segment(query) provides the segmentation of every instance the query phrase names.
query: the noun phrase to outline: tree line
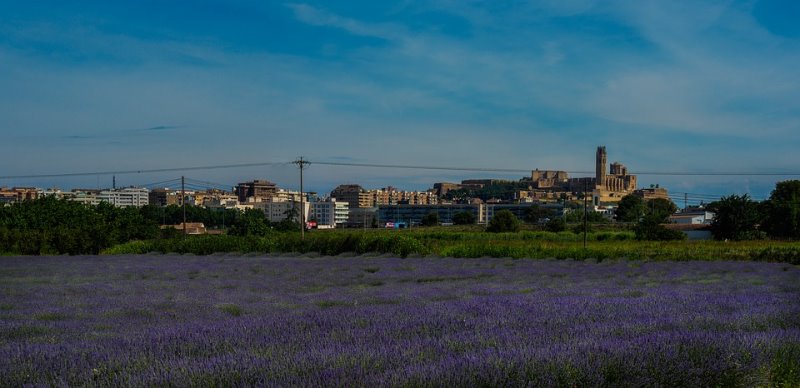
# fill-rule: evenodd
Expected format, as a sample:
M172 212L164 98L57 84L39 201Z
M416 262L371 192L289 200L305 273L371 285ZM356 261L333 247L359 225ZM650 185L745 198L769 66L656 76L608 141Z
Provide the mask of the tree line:
M725 196L706 205L704 209L715 214L709 229L716 240L745 240L772 239L795 240L800 239L800 180L779 181L767 201L756 202L746 194ZM687 238L683 232L666 227L670 217L678 208L670 199L658 198L647 200L632 194L622 198L615 211L614 220L632 226L638 240L679 240ZM531 206L522 221L509 211L501 211L496 214L487 226L487 232L513 232L519 230L521 221L536 223L546 220L543 226L545 230L556 232L567 230L567 224L574 224L573 232L583 232L585 218L588 225L594 224L611 223L609 219L594 211L585 212L576 207L571 209L564 218L556 217L547 209ZM438 219L431 217L423 224L434 224ZM463 223L475 223L471 219Z
M0 254L96 254L111 246L129 241L176 237L179 233L170 228L161 228L160 225L177 225L183 221L184 208L174 205L163 207L148 205L141 208L119 208L107 203L94 206L52 197L45 197L0 207ZM716 214L709 229L717 240L786 239L800 239L800 180L778 182L768 200L758 202L745 195L730 195L707 205L706 209ZM288 213L282 222L270 222L261 210L212 209L194 206L186 206L186 222L202 222L210 229L224 229L227 234L242 236L252 235L263 236L275 231L300 230L294 214ZM615 214L616 221L632 224L638 240L672 240L685 238L684 233L664 227L677 208L669 199L655 199L647 201L630 194L621 200ZM548 209L532 205L521 220L507 210L497 212L486 228L491 232L513 232L519 230L521 222L538 223L546 230L556 232L567 230L567 223L574 223L574 232L581 232L583 219L590 223L606 223L610 221L598 213L573 209L565 218L557 217ZM476 220L473 214L466 212L454 215L454 224L474 224ZM423 219L425 225L438 225L438 215L432 214Z
M716 214L710 230L718 240L744 240L770 238L795 240L800 238L800 180L790 180L777 183L775 188L767 200L759 202L755 201L746 194L742 195L731 195L709 204L707 208Z
M704 209L715 214L709 229L716 240L753 240L769 238L776 239L800 239L800 180L790 180L777 183L769 198L762 202L755 201L746 194L726 196L706 205ZM621 199L615 215L617 221L637 223L637 228L644 225L651 230L658 231L657 225L667 222L669 215L675 212L676 208L672 202L665 199L646 201L637 196L629 195Z
M114 245L134 240L141 240L176 237L181 234L172 227L161 228L160 225L177 225L183 223L183 208L175 205L163 207L149 205L139 208L119 208L107 203L91 205L48 196L33 200L25 201L0 207L0 253L13 254L95 254ZM243 211L232 209L212 209L196 206L186 206L186 222L201 222L209 229L224 229L230 235L265 235L271 231L300 230L297 222L291 220L291 213L284 221L273 223L268 220L263 211L251 209Z

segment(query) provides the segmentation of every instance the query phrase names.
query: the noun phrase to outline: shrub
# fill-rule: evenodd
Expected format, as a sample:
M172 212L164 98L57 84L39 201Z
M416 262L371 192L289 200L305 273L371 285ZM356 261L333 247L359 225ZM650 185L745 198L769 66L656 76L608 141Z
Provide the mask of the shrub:
M466 211L456 213L453 217L453 223L457 225L470 225L475 224L476 218L474 214Z
M641 221L637 225L635 229L636 239L639 240L665 241L678 240L684 240L688 237L682 232L677 230L669 229L659 223L659 218L661 217L648 215Z
M437 212L430 212L424 216L421 221L421 225L424 226L436 226L440 224L439 216Z
M556 232L554 233L565 231L566 229L566 222L561 218L551 218L545 225L545 230L546 230L550 232Z
M518 232L520 227L520 222L514 214L508 210L504 209L499 211L498 211L490 221L486 231L495 233L508 232Z
M243 311L241 307L235 304L234 304L226 303L228 304L223 304L219 306L219 309L224 312L232 316L236 317L241 316Z

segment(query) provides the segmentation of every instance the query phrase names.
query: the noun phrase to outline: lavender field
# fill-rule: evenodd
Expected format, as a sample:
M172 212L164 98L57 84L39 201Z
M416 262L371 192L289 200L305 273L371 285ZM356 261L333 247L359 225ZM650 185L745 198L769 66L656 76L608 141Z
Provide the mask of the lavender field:
M363 257L345 258L150 255L146 256L0 257L0 385L185 386L618 386L800 386L800 268L785 263L713 262L582 261Z

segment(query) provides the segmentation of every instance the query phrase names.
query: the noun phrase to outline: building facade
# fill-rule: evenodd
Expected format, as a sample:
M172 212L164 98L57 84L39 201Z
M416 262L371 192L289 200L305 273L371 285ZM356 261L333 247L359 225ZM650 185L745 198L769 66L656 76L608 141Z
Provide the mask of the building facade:
M596 167L595 186L592 194L594 205L598 206L603 203L613 203L618 202L626 195L633 193L637 187L637 176L628 174L627 168L622 163L616 162L612 163L608 175L606 169L607 155L605 146L599 146L596 152Z
M381 205L377 207L377 214L378 222L381 226L387 223L404 223L411 226L420 225L423 217L430 213L437 213L440 223L445 224L452 224L454 215L461 212L468 212L474 215L476 219L479 223L485 219L485 205L456 204L420 205L401 204L396 205Z
M378 208L374 207L367 208L361 208L349 209L348 216L345 226L351 228L369 228L374 226L378 226L377 214Z
M373 206L373 202L371 196L360 185L354 184L344 184L338 186L330 193L330 197L340 201L347 202L350 209L361 208L368 208Z
M299 222L301 213L300 210L300 202L292 201L264 201L262 202L251 202L254 209L258 209L263 211L267 219L271 222L279 222L291 217L292 221ZM304 209L305 221L309 220L310 206L309 202L304 202L303 205Z
M325 201L310 202L309 212L307 220L316 220L319 228L331 228L342 227L347 223L349 211L349 203L342 201L329 200Z
M235 192L240 202L257 202L266 200L273 197L278 190L278 188L276 184L267 180L254 180L254 181L238 183L235 188Z
M97 199L101 202L109 203L117 207L143 207L149 203L149 194L148 189L144 188L130 187L126 188L100 191L97 195Z
M520 203L518 204L491 204L483 205L486 207L485 214L484 223L488 223L494 216L498 212L502 210L508 210L517 217L521 221L525 220L527 212L534 206L536 206L542 209L546 209L550 210L554 217L563 217L563 206L558 203L539 204L533 203Z
M653 199L664 199L669 200L670 198L668 190L666 188L656 187L647 188L639 189L635 190L633 194L638 196L642 198L646 201Z
M40 197L42 191L33 187L14 187L10 189L5 187L0 188L0 203L13 203L22 202L28 200L34 200Z

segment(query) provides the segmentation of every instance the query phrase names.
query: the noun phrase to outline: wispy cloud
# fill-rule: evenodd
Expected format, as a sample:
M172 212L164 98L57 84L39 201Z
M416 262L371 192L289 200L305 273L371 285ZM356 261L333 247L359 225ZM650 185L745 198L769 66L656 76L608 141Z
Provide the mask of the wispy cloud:
M644 2L602 3L586 0L513 3L437 0L423 3L372 4L384 12L370 15L344 3L329 3L322 7L303 3L250 5L246 17L265 19L237 33L249 43L237 45L231 36L213 37L192 23L205 24L196 14L155 36L107 27L116 20L66 18L27 23L15 20L0 27L0 58L5 68L0 74L0 128L11 135L36 137L37 141L0 145L0 154L25 156L44 146L61 160L78 159L88 151L86 144L117 143L112 150L90 150L98 155L168 163L205 158L197 149L215 148L214 158L230 161L241 155L289 161L298 155L333 155L328 160L407 164L410 160L433 164L585 170L592 162L592 148L599 144L609 145L612 157L642 171L703 164L733 169L758 163L773 168L796 165L800 160L789 149L800 140L800 48L796 39L773 34L752 16L750 2ZM393 178L415 172L391 172Z
M157 125L159 126L155 126L147 128L140 129L139 131L157 131L159 132L173 130L181 128L181 126L169 125Z
M160 125L150 127L129 129L107 130L99 130L83 133L61 135L60 137L64 139L76 140L114 139L119 140L134 136L159 136L166 132L182 128L182 126L168 125Z
M381 24L374 24L366 23L353 19L340 16L306 4L289 4L286 6L293 11L296 18L302 22L317 26L321 26L342 29L352 34L389 40L400 40L405 36L405 32L403 28L399 26L385 23Z

